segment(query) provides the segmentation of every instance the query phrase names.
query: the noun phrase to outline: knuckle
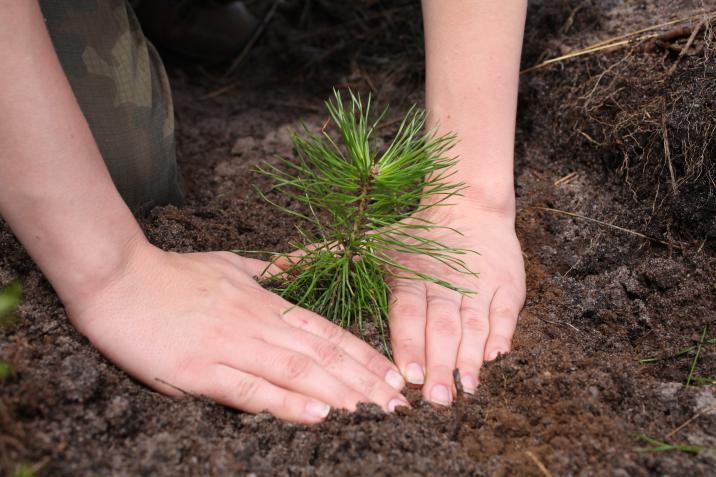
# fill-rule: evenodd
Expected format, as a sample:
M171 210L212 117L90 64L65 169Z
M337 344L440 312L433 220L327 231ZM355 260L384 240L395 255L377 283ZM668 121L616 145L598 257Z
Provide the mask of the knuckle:
M403 347L418 347L418 341L415 337L411 336L402 336L398 337L393 337L393 344Z
M459 323L454 317L446 313L444 314L440 314L434 317L429 323L432 332L440 336L449 337L457 337L460 333Z
M182 355L174 361L174 375L176 380L191 382L197 376L197 361L196 356Z
M321 342L316 345L314 349L318 358L318 363L325 367L334 365L343 360L343 353L337 346L329 342Z
M357 404L366 400L358 393L353 391L349 391L347 392L338 392L336 398L337 402L341 403L341 407L348 410L352 411L356 409Z
M224 274L217 279L215 283L212 287L219 292L219 296L226 297L231 297L236 295L236 290L237 288L234 283L228 278Z
M513 307L507 306L499 306L491 309L490 312L490 316L495 319L502 320L516 320L518 313Z
M393 346L397 349L399 349L406 353L418 354L422 347L422 341L418 341L416 338L409 336L403 337L393 337L392 340Z
M382 355L376 352L371 351L367 358L365 362L365 367L370 370L381 371L385 369L386 371L390 366L390 362Z
M503 334L498 334L500 335L494 335L490 337L490 343L493 347L494 345L499 344L506 345L507 349L511 349L512 340L512 336L507 336Z
M327 340L334 343L341 343L345 338L348 332L338 326L328 322L324 329L324 335Z
M459 359L456 366L459 370L461 374L468 373L478 374L483 362L481 351L474 356L464 356Z
M434 363L428 367L427 374L431 381L436 382L452 383L452 376L453 370L455 366L453 365L448 366L448 365L441 363Z
M282 397L280 398L281 406L282 409L293 411L295 412L296 408L296 402L293 398L290 393L283 393Z
M438 307L444 308L450 306L453 301L449 297L440 295L433 295L427 295L426 301L428 306L433 308Z
M304 377L308 374L312 361L309 357L301 354L293 353L288 356L285 365L285 372L289 380L296 380Z
M377 390L378 384L376 379L367 378L363 378L359 380L358 386L362 394L370 398L373 398Z
M463 317L462 324L464 330L475 334L486 335L489 331L489 321L486 316L478 314L468 314Z
M245 405L253 400L258 392L259 382L257 379L242 379L237 381L231 390L232 395L227 397L230 402L235 402L239 405Z
M397 302L392 306L393 315L399 317L414 317L419 316L424 313L417 304L408 302Z
M198 348L205 351L202 352L208 353L218 348L222 348L228 344L228 336L232 336L227 331L226 327L219 323L214 322L207 324L201 335L197 339Z

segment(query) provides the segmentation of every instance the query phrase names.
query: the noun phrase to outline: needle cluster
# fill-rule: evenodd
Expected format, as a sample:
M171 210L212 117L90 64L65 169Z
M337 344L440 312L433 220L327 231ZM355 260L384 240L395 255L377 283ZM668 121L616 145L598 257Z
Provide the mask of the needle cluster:
M448 182L457 159L445 155L455 142L454 134L437 136L434 130L425 134L425 112L414 107L406 114L392 142L382 151L377 151L373 139L388 109L371 119L371 98L364 104L359 96L349 92L350 99L344 104L341 94L335 90L333 98L326 102L331 121L317 134L304 127L301 135L293 134L292 139L297 158L279 158L278 165L266 164L259 170L274 180L273 188L294 202L304 204L301 211L271 203L286 213L300 217L311 224L310 233L300 228L301 241L291 245L299 252L276 254L288 259L291 266L277 278L275 291L293 303L312 310L346 327L356 323L362 331L364 317L372 317L383 332L387 314L390 277L425 280L464 293L472 293L439 278L404 265L395 257L416 254L433 259L463 273L471 273L457 256L470 251L449 246L434 240L428 232L441 227L424 218L426 209L447 205L447 200L465 188L464 184ZM460 233L447 228L447 233Z

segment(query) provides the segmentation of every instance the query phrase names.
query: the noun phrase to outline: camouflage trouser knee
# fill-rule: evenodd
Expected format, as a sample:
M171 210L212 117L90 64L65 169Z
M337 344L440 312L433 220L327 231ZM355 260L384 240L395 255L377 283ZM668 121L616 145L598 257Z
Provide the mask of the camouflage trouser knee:
M176 165L173 110L170 89L166 73L157 52L144 36L128 0L39 0L47 26L58 56L117 188L131 209L135 211L146 210L155 205L171 203L178 204L182 201L181 177Z

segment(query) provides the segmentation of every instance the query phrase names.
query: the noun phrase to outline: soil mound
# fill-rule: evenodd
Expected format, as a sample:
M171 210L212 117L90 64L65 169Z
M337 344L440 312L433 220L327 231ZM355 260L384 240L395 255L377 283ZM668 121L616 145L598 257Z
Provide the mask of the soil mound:
M641 230L656 236L688 241L701 241L716 234L716 71L716 11L704 12L702 2L605 2L564 0L532 3L525 52L525 67L539 65L547 59L578 53L591 46L598 45L590 52L527 72L523 76L523 103L531 114L522 121L551 139L556 154L571 154L577 161L598 164L619 174L631 194L635 220Z
M287 475L594 475L598 476L713 475L716 443L716 405L712 383L716 373L716 344L704 344L689 387L683 386L693 367L696 342L707 325L707 340L716 337L716 249L713 244L713 208L714 27L694 20L654 30L659 34L687 25L691 31L660 45L642 41L565 61L523 75L517 138L517 231L524 249L529 292L511 353L485 366L476 396L448 409L434 409L411 391L412 412L390 416L368 405L353 414L335 413L323 424L311 427L284 424L266 415L248 416L199 399L175 400L146 389L106 360L71 327L56 296L4 223L0 222L0 284L20 277L26 291L16 325L0 330L0 358L10 363L15 373L0 384L0 474L10 475L19 463L36 469L38 475ZM252 170L273 155L292 153L287 131L302 122L319 129L326 118L321 105L335 85L373 93L399 117L413 101L423 102L418 78L422 62L400 61L400 44L418 38L401 25L420 30L418 2L360 0L367 9L347 14L349 2L289 1L275 14L276 29L263 38L244 64L240 81L227 86L203 70L170 69L178 127L178 157L189 190L186 208L158 207L140 222L151 241L165 249L184 252L224 249L287 251L297 235L295 222L280 216L253 189L269 190L267 181ZM697 13L702 3L677 0L537 0L530 3L524 67L630 32ZM641 452L648 444L638 435L690 447L691 451ZM335 49L331 39L352 37L362 38ZM601 223L536 208L568 211ZM252 5L269 7L274 1L254 1ZM646 233L667 244L628 232ZM677 58L696 30L686 54ZM676 240L697 241L679 248ZM378 333L368 337L379 347Z

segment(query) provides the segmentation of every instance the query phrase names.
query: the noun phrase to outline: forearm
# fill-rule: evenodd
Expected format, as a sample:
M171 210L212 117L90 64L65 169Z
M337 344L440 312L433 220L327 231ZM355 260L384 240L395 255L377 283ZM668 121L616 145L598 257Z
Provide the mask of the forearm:
M513 168L515 124L520 57L527 1L477 0L423 0L426 54L426 104L431 125L438 125L441 132L454 131L460 140L453 152L460 157L456 179L469 184L464 196L482 206L502 212L514 213L514 176Z
M84 293L90 293L121 266L127 253L136 243L144 241L141 230L115 188L85 120L59 63L44 25L43 18L36 1L0 1L0 49L3 53L3 61L0 65L0 198L0 213L53 285L65 304L80 299Z

